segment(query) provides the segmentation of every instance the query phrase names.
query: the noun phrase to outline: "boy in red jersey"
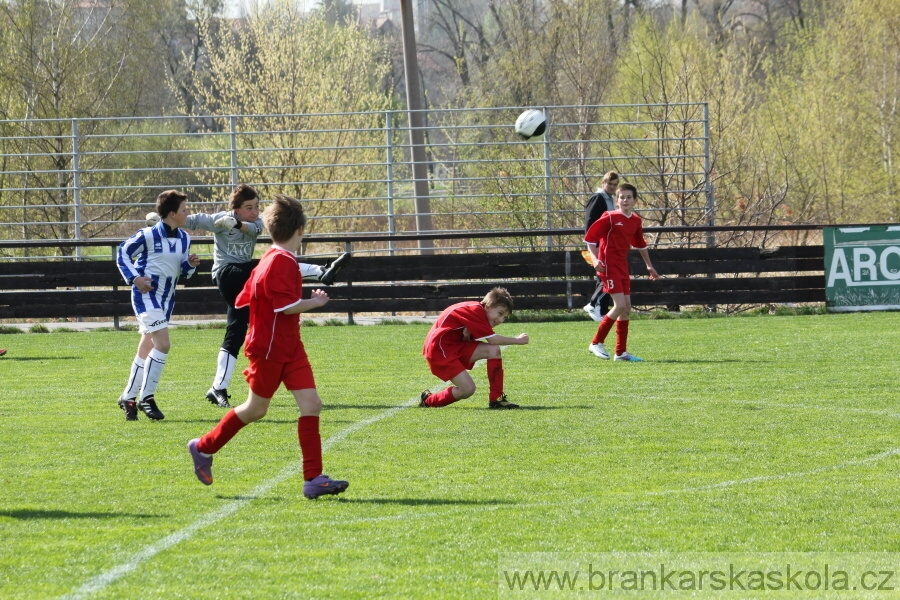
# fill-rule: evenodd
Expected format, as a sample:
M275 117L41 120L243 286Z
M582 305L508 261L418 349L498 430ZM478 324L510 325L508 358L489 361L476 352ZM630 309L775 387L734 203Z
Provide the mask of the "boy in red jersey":
M623 183L616 189L616 199L619 210L607 212L588 229L584 239L599 277L604 283L604 289L613 299L614 306L602 319L589 347L589 351L599 358L606 359L611 358L603 345L615 322L616 332L615 360L636 362L643 360L626 352L629 320L631 309L628 253L631 247L637 248L645 263L651 279L658 279L658 275L651 262L643 234L641 218L633 212L637 197L637 189L631 184Z
M265 416L272 397L282 382L294 396L300 411L297 429L303 464L304 479L303 494L311 500L323 495L342 493L349 485L348 481L333 480L322 473L322 452L319 428L319 418L322 402L317 392L312 370L299 333L299 314L323 305L329 301L328 295L320 289L313 290L310 299L302 299L302 279L297 268L296 254L300 247L306 221L302 206L298 200L285 196L276 196L262 216L274 244L263 256L235 301L236 308L250 307L249 329L245 344L245 353L250 363L244 374L250 388L248 400L227 413L215 428L200 438L191 440L188 445L197 478L206 485L212 484L211 468L213 457L241 428Z
M432 373L443 381L451 381L454 385L434 394L427 390L421 393L420 407L441 407L473 395L476 389L475 383L468 372L479 359L486 359L489 385L489 409L515 409L519 406L509 402L503 391L503 372L500 345L525 344L529 343L529 336L523 332L514 338L496 335L492 329L506 320L512 311L513 301L507 289L496 287L491 290L481 302L472 301L455 304L444 310L434 324L425 340L423 352Z

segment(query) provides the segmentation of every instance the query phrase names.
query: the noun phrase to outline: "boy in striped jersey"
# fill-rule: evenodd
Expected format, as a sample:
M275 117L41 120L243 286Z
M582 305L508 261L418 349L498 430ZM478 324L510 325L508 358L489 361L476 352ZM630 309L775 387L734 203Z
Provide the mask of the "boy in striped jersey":
M183 229L188 215L186 195L176 190L161 192L157 199L157 211L161 219L157 224L140 230L119 246L117 257L117 265L125 281L132 287L131 294L132 305L138 322L141 338L126 387L118 402L128 421L137 420L137 408L141 409L150 420L162 420L164 416L157 406L154 395L170 349L168 325L174 306L176 285L180 277L191 277L200 261L196 254L190 254L190 237Z

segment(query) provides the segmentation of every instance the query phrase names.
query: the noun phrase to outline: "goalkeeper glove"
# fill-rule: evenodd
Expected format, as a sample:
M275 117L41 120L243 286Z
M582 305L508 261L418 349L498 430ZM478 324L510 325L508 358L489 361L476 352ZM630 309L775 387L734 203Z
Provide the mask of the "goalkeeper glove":
M214 223L217 227L228 229L229 228L240 229L242 222L237 218L233 216L229 215L225 215L216 220Z

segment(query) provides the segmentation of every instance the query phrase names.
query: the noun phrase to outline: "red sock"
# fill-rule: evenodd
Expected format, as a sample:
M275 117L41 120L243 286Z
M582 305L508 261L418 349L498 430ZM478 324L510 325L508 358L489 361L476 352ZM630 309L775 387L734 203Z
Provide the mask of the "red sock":
M214 454L227 444L246 424L238 417L233 408L225 414L216 427L201 438L197 445L197 449L204 454Z
M616 321L610 318L605 314L598 327L598 329L591 343L593 344L604 343L606 338L611 330L613 325Z
M453 403L457 401L452 392L454 386L450 386L437 393L430 395L426 400L426 405L429 407L442 407Z
M493 402L499 399L503 394L503 386L504 372L502 366L502 359L487 359L487 373L489 384L489 401Z
M301 416L298 420L298 427L297 427L299 443L301 451L304 475L304 480L310 480L322 474L322 454L321 441L319 429L319 416Z
M620 355L626 352L629 321L627 320L616 320L616 335L615 354Z

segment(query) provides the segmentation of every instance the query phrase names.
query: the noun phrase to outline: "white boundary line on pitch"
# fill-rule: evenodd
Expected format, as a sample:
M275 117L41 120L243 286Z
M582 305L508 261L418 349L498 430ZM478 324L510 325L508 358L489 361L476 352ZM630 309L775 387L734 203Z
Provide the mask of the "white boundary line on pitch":
M299 463L294 461L275 476L258 486L248 494L241 497L202 517L193 523L134 554L123 563L108 570L90 579L75 590L61 598L73 600L86 597L100 591L137 568L141 564L162 552L192 537L199 530L234 514L250 502L266 494L273 488L299 473L300 467ZM329 438L322 445L323 452L345 439L351 434L369 425L392 416L401 411L419 402L419 398L414 398L400 405L391 408L373 417L357 422L340 431Z
M900 448L896 448L864 458L822 467L806 471L764 476L759 476L694 487L642 492L622 492L618 495L637 497L703 492L763 482L801 478L854 466L877 462L895 455L900 455ZM461 512L484 511L537 508L555 506L570 506L591 503L597 499L592 496L561 502L539 502L510 505L468 506L463 509L450 507L439 512L427 512L411 514L318 521L309 525L329 527L340 525L376 522L391 520L443 517Z
M300 463L294 461L274 477L258 486L248 494L202 517L193 523L134 554L126 562L90 579L74 591L61 597L65 600L76 600L96 593L134 570L143 562L191 537L199 530L215 523L235 513L251 501L263 496L276 486L300 472ZM358 422L333 435L322 444L323 453L339 442L344 440L351 434L371 424L392 416L401 411L418 403L421 398L413 398L402 404L391 408L373 417ZM505 350L508 346L500 346Z
M807 471L758 476L693 487L649 492L645 492L645 495L664 495L708 491L727 488L739 485L799 478L803 478L825 472L832 471L879 461L892 456L900 454L900 448L895 448L890 450L864 458L812 469Z

